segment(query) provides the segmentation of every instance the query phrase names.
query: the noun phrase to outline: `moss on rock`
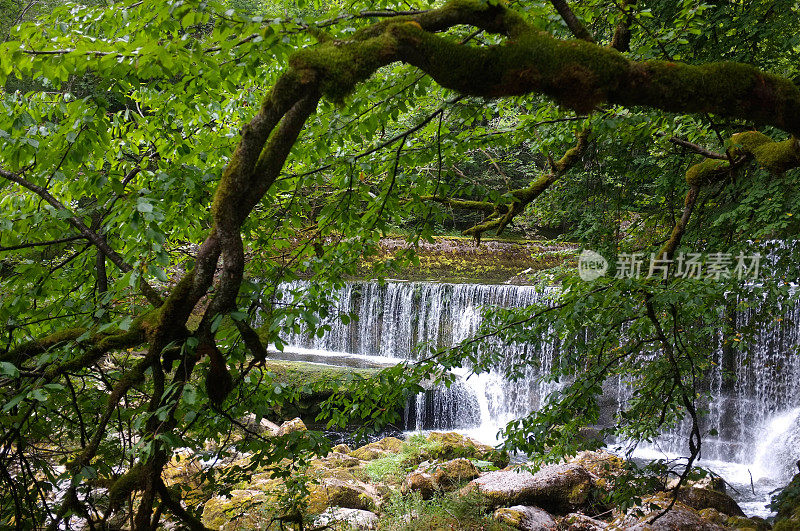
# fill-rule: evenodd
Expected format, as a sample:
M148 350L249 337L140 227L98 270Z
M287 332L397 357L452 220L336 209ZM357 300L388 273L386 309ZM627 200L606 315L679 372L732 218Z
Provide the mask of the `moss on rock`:
M362 460L369 461L382 457L392 453L399 453L403 448L405 443L401 440L394 437L387 437L380 440L363 446L351 452L351 456Z

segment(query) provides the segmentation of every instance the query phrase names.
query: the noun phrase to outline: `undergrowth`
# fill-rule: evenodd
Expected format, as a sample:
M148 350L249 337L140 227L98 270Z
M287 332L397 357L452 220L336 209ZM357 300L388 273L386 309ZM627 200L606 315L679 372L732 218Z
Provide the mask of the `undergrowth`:
M395 492L387 503L378 525L378 530L383 531L462 530L486 530L499 531L513 529L506 525L492 520L485 498L478 493L463 494L455 491L425 500L416 492L403 496Z

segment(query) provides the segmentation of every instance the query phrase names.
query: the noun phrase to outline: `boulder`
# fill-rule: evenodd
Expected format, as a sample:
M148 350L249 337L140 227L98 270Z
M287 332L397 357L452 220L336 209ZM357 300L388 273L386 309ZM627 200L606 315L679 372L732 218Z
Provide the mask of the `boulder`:
M430 460L451 460L457 458L472 458L491 462L500 469L507 466L509 462L508 453L499 451L490 446L479 443L466 436L453 432L442 433L438 432L431 432L425 440L429 443L427 452Z
M277 434L279 426L265 418L258 420L256 415L253 413L249 413L242 418L242 422L247 431L261 435L269 436Z
M348 445L344 444L337 444L339 445L335 445L332 449L332 452L336 452L345 454L349 454L353 451L352 450Z
M357 458L347 454L336 452L331 452L325 457L312 460L310 463L311 469L323 469L346 468L352 468L359 467L363 462Z
M363 510L346 508L337 508L333 509L327 509L314 520L314 528L337 528L336 524L345 525L347 529L364 530L369 530L376 529L378 525L378 517L375 513Z
M308 512L312 514L320 514L328 508L337 507L373 511L377 510L383 503L384 499L389 495L388 490L357 480L353 476L339 473L337 477L324 477L316 484L311 485L308 500Z
M408 474L402 483L401 490L403 493L412 492L418 492L423 499L430 499L437 490L432 474L423 470L417 470Z
M705 488L690 486L681 488L678 492L677 499L686 505L699 511L700 510L712 508L729 516L736 516L745 517L744 513L735 501L728 495L722 492Z
M765 520L758 517L747 518L745 517L733 516L728 518L725 524L727 527L743 531L767 531L771 529L781 531L793 530L800 529L800 526L794 525L785 526L780 524L780 522L776 523L774 528Z
M433 465L429 470L431 472L435 486L441 490L449 490L460 483L474 479L479 476L479 472L475 464L468 459L462 458L459 458Z
M516 505L511 507L497 509L494 513L493 518L497 521L514 528L526 531L553 531L558 529L556 522L549 513L537 507L533 506Z
M216 496L208 500L204 505L201 521L207 528L223 531L227 529L250 529L255 528L260 524L261 514L260 507L264 504L276 501L271 495L261 490L243 490L232 490L229 497Z
M459 458L441 463L423 463L414 471L408 474L403 482L401 489L404 492L414 491L419 492L424 499L429 499L437 491L447 491L451 490L462 482L471 480L479 476L478 468L469 460L464 458Z
M784 531L800 529L800 474L796 474L787 486L778 493L772 500L771 508L776 511L774 531ZM797 466L800 467L800 461Z
M670 503L670 497L663 493L643 498L641 506L635 507L624 514L618 515L609 525L609 529L623 529L627 531L720 531L725 528L712 521L705 520L696 510L680 502L676 502L672 508L653 522L650 521L662 512Z
M698 510L700 517L707 521L715 523L723 526L726 525L729 516L713 508L707 508Z
M476 490L485 496L491 506L528 505L534 505L556 513L568 513L589 503L593 483L591 475L580 465L570 463L544 467L534 474L528 471L509 470L489 472L474 480L465 487L465 491Z
M370 461L382 457L386 455L400 452L404 445L403 441L394 437L387 437L378 441L360 447L350 453L351 456L361 460Z
M611 490L614 484L614 480L625 473L627 466L625 460L604 450L598 450L596 451L584 451L579 453L568 461L570 463L577 464L589 472L593 477L597 486L607 491Z
M281 424L277 431L277 435L282 436L293 432L304 431L308 431L303 421L298 417L297 417Z
M592 518L586 515L579 513L571 513L559 520L559 529L566 531L601 531L607 529L608 525L606 522Z

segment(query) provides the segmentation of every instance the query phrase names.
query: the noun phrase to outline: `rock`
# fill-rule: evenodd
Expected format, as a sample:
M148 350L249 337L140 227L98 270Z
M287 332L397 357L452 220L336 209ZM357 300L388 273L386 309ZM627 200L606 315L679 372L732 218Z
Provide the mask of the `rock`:
M477 468L470 460L462 458L434 464L425 463L416 470L408 474L403 482L401 489L404 492L414 491L419 492L424 499L429 499L437 491L449 491L462 482L471 480L479 476L479 472Z
M514 528L526 531L552 531L558 528L556 522L549 513L537 507L531 506L516 505L511 507L497 509L494 513L493 518L497 521Z
M712 508L720 512L730 516L739 516L744 517L745 515L736 502L729 496L725 493L709 489L690 486L681 488L678 492L678 500L684 503L684 504L697 510Z
M345 454L349 454L353 451L352 450L348 445L344 444L338 444L332 448L332 452L336 452Z
M429 434L426 440L429 443L433 443L428 451L431 460L451 460L457 458L472 458L481 460L490 461L497 467L502 468L508 465L509 459L507 452L501 452L490 446L478 443L470 438L454 432L443 433L439 432L434 432Z
M310 492L308 498L308 512L312 514L319 514L329 507L339 507L371 511L376 511L382 504L389 492L374 485L365 483L345 474L341 474L337 477L324 477L319 484L310 485Z
M463 458L459 458L434 465L430 469L435 486L441 490L449 490L460 483L474 479L479 476L479 472L474 463L467 459Z
M726 525L729 516L713 508L698 509L698 513L702 519L711 522L721 525Z
M314 528L335 528L337 523L346 525L349 529L364 530L369 530L376 529L378 524L378 516L372 512L363 510L346 508L337 508L333 509L327 509L314 520Z
M419 492L423 499L430 499L437 490L432 474L426 471L421 471L417 470L410 473L405 478L401 487L401 491L404 493L411 492Z
M725 482L721 477L708 475L697 480L690 480L683 486L690 487L696 487L726 493L726 487ZM672 478L666 485L666 490L668 491L675 488L681 478Z
M306 427L302 420L298 417L293 419L285 422L278 428L277 433L278 436L282 436L293 432L302 431L307 431Z
M193 503L202 503L205 497L202 489L203 485L202 476L203 468L201 460L195 455L193 451L187 449L176 452L162 470L162 479L167 486L179 485L181 489L183 499Z
M556 513L570 512L588 503L593 485L592 477L584 468L576 464L561 464L544 467L534 474L527 471L506 470L486 473L466 486L465 491L476 490L485 496L491 506L535 505Z
M800 474L796 474L787 486L778 493L772 500L771 508L777 512L774 523L774 531L784 531L800 529ZM797 464L800 468L800 463Z
M643 499L641 506L632 508L628 513L617 516L609 525L609 529L623 529L627 531L720 531L724 529L721 525L704 519L696 510L680 502L676 502L670 511L651 523L650 520L670 504L670 497L663 492ZM643 513L645 516L637 516L637 511Z
M596 451L584 451L579 453L568 462L582 467L592 475L596 486L608 492L613 489L615 479L625 473L626 469L626 464L625 460L604 450L598 450Z
M400 452L404 444L401 440L394 437L387 437L380 440L363 446L352 451L350 455L358 459L369 461L382 457L388 454Z
M310 464L311 468L318 469L351 468L360 466L363 461L344 453L332 452L323 458L316 459L312 460Z
M247 430L262 435L276 435L279 429L279 426L265 418L263 418L258 422L255 414L250 413L243 417L242 421Z
M771 529L776 529L780 531L795 530L800 528L797 526L792 526L786 527L779 524L776 524L774 528L765 520L758 517L749 518L745 517L733 516L728 518L725 523L727 527L744 531L767 531Z
M268 494L260 490L232 490L229 498L219 496L209 499L204 506L202 516L202 522L206 527L217 530L236 529L249 529L256 528L259 524L260 516L260 506L274 499Z
M608 528L608 523L595 519L580 513L571 513L559 520L559 529L566 531L601 531Z

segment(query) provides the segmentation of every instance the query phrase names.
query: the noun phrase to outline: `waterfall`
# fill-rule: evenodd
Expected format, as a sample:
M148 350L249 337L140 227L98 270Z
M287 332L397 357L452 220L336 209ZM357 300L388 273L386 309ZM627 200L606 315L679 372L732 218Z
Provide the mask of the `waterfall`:
M473 335L482 322L482 307L495 306L508 308L528 306L539 302L555 293L552 289L544 291L530 286L461 284L421 282L391 282L381 285L376 282L348 282L336 295L337 307L324 322L331 329L321 336L312 336L296 331L283 341L290 347L323 352L343 352L357 355L410 360L428 354L430 350L450 347ZM481 429L489 439L506 423L535 409L553 389L553 384L539 382L540 371L549 372L553 351L535 352L526 345L499 346L508 360L535 357L541 360L541 370L530 368L519 382L507 382L500 374L502 367L488 373L475 375L465 368L455 371L459 379L448 389L433 389L421 394L409 404L406 413L406 427L410 429ZM281 285L281 300L292 300L292 292L302 292L305 281L294 281ZM346 324L338 317L342 314L356 315L357 319Z
M718 436L704 435L702 459L748 465L747 473L759 477L788 478L800 453L800 356L795 354L800 341L800 307L792 306L759 331L752 345L742 351L723 347L722 340L714 355L716 364L704 384L712 399L706 406L708 413L703 422L704 433L716 429ZM422 282L350 282L336 293L337 306L325 322L331 329L320 337L310 337L299 331L284 339L287 345L320 353L335 352L395 359L413 359L434 349L447 348L474 334L482 321L482 306L521 307L540 302L557 293L528 286L457 284ZM454 371L459 378L449 389L430 389L409 403L406 412L406 428L411 429L457 429L468 432L484 440L492 440L500 427L509 421L535 410L555 388L554 384L542 382L540 376L550 370L555 345L536 351L527 345L498 345L507 360L539 359L541 369L527 368L523 378L513 382L505 380L500 369L475 376L466 368ZM650 445L650 449L679 454L686 453L685 424L668 431ZM624 382L606 382L604 402L613 406L626 400L628 392ZM291 291L304 291L304 280L281 285L284 300L292 300ZM751 322L758 309L752 308L735 315L739 327ZM355 315L359 318L345 325L338 316L343 313Z

